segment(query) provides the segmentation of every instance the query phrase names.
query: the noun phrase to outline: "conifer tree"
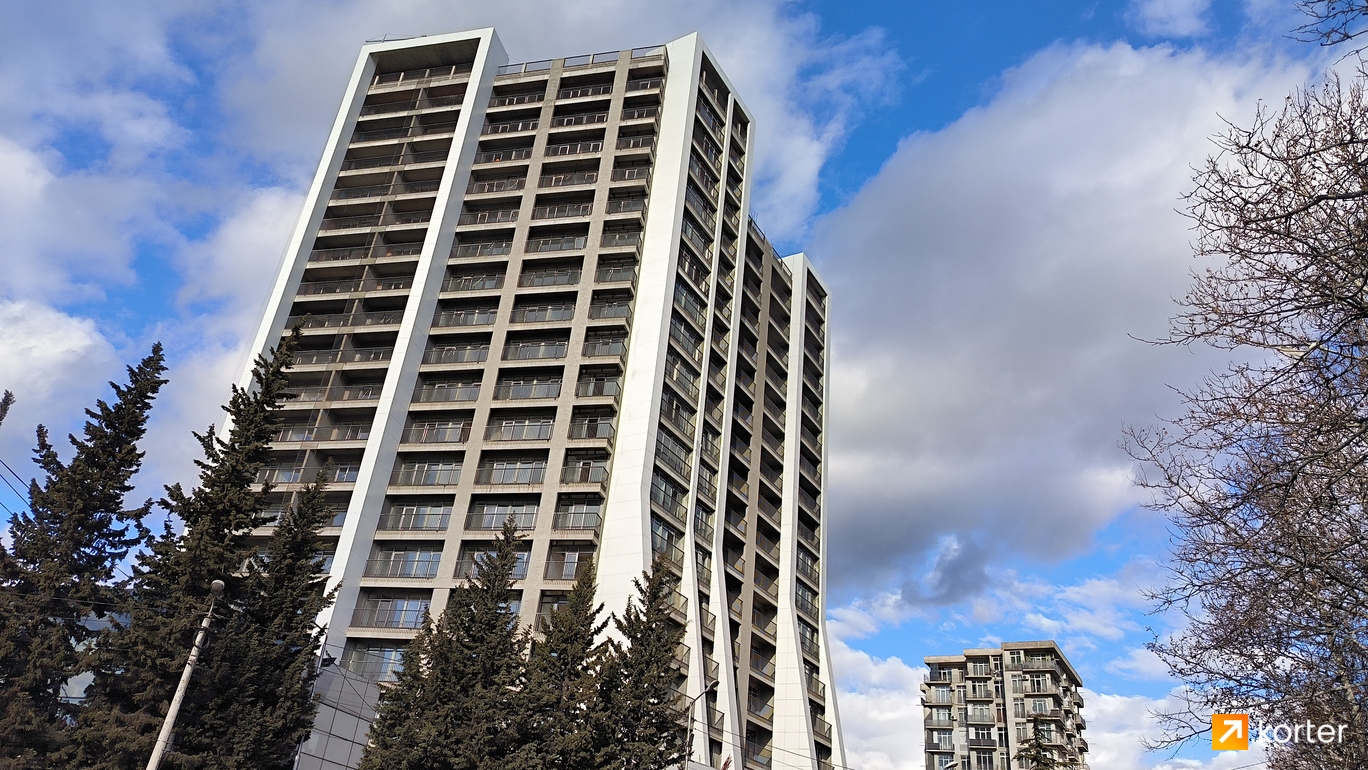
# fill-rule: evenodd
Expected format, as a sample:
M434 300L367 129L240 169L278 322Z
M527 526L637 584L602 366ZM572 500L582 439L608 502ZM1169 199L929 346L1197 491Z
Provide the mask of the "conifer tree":
M510 607L518 537L511 516L494 544L494 551L481 558L474 576L464 585L452 590L446 607L435 624L429 622L405 651L402 670L383 694L359 770L518 770L535 768L535 749L528 729L524 699L525 659L529 636Z
M1021 743L1018 751L1013 759L1021 767L1033 770L1062 770L1078 767L1077 763L1067 758L1063 759L1057 757L1054 750L1045 738L1048 728L1042 730L1043 720L1037 716L1030 719L1031 728L1030 735Z
M609 731L597 746L596 767L629 770L662 770L679 766L685 759L685 707L673 686L677 675L674 668L675 652L683 638L684 629L670 618L669 599L678 581L663 559L658 558L650 571L634 582L638 594L614 622L626 645L617 644L603 666L600 690L601 704Z
M555 610L540 623L541 640L534 643L527 665L528 673L525 694L534 746L538 753L538 766L547 770L581 770L595 767L596 737L605 734L606 720L598 696L599 676L606 645L597 641L610 621L598 619L604 606L597 603L593 561L581 566L575 584L564 606Z
M292 767L295 749L310 730L316 707L311 688L318 674L317 653L323 637L314 619L332 600L323 591L322 558L318 552L318 534L333 515L323 495L324 472L320 472L316 481L301 492L295 504L281 516L264 552L252 558L235 607L230 607L225 622L212 641L203 665L197 670L178 725L175 752L189 766L217 770L287 770Z
M199 486L187 495L178 484L169 487L161 503L185 528L178 533L170 520L138 557L132 578L124 583L118 619L97 638L86 663L93 674L68 760L76 766L93 770L137 770L145 765L209 598L210 584L217 579L225 581L224 605L240 605L248 577L239 574L248 554L243 535L264 522L265 490L255 491L251 487L269 456L269 444L280 427L278 408L288 382L286 372L298 342L297 330L267 357L258 357L253 375L258 388L249 391L234 386L226 410L232 422L226 441L212 427L197 436L206 458L196 461L200 469ZM194 715L183 709L181 718L193 720Z
M127 385L112 384L116 398L112 405L102 400L87 415L83 438L68 437L75 451L70 463L63 463L43 426L38 426L35 462L45 474L44 482L30 482L28 510L13 515L9 523L12 548L8 553L0 546L0 647L0 769L47 767L68 737L65 727L74 707L62 693L69 680L82 672L80 648L95 636L87 621L106 616L113 596L109 585L117 566L140 540L151 501L135 509L124 509L124 499L145 455L137 447L144 435L151 405L163 384L164 358L159 344L135 367L129 367ZM7 391L0 408L6 411L13 398Z
M12 391L6 390L0 396L0 424L3 424L5 418L16 399L15 395Z

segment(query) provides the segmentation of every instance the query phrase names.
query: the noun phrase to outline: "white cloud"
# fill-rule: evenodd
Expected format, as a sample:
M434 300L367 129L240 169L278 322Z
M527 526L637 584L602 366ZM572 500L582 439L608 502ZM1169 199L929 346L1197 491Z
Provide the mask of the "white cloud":
M843 737L847 746L847 763L856 770L920 770L923 766L923 746L922 711L919 688L926 669L920 666L913 667L896 657L880 659L848 647L842 641L832 640L833 668L839 679L838 699Z
M1207 25L1203 17L1209 8L1212 0L1132 0L1128 12L1129 19L1145 34L1155 36L1189 37L1204 34L1207 30Z
M1211 354L1150 347L1130 337L1161 337L1189 278L1188 222L1174 211L1223 116L1250 115L1255 98L1283 95L1308 73L1294 66L1213 58L1201 52L1119 45L1051 47L1005 75L1000 93L940 132L911 135L850 204L820 222L812 249L833 289L833 388L831 452L831 537L835 574L844 586L901 584L908 602L949 605L989 588L988 566L1007 556L1048 562L1079 553L1106 522L1139 501L1120 442L1122 426L1176 413L1177 403L1163 383L1187 384L1222 361Z
M109 397L106 379L118 379L119 371L113 348L90 319L73 317L35 301L0 301L0 391L12 390L18 400L0 428L0 457L25 479L29 478L35 468L27 461L34 446L34 428L40 423L50 426L55 434L51 441L61 450L66 445L61 431L98 397Z

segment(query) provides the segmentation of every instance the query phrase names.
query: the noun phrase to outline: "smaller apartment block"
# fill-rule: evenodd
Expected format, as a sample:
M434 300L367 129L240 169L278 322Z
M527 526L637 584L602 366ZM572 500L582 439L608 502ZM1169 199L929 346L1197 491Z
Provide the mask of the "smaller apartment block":
M1008 770L1024 766L1013 759L1035 728L1061 761L1074 761L1078 767L1085 767L1088 745L1081 735L1085 728L1081 679L1054 641L1004 642L1001 648L967 649L959 655L925 657L924 662L930 670L921 686L927 770Z

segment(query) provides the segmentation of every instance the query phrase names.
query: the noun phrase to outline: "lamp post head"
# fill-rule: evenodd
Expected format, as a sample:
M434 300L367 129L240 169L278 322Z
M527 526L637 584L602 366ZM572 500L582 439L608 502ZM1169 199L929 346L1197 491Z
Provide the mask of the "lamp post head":
M225 588L225 584L224 581L216 579L211 584L211 591L215 597L221 595Z

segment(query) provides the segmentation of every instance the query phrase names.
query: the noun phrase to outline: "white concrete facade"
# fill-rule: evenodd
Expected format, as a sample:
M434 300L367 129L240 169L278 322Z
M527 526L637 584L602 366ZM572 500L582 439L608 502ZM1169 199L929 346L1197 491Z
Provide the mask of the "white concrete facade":
M660 555L680 576L675 619L686 628L678 679L681 696L695 699L691 766L825 769L845 765L824 623L824 497L828 292L804 255L780 258L748 216L753 119L697 34L648 48L510 65L493 29L367 45L362 49L254 343L264 353L297 323L306 341L292 382L298 392L267 472L281 506L320 468L328 468L338 518L326 532L336 604L320 620L328 629L319 726L300 754L299 768L355 768L363 748L375 697L425 610L437 615L503 517L513 516L526 535L527 556L517 583L525 623L558 604L585 554L594 554L600 595L610 611L621 611L633 593L632 582Z

